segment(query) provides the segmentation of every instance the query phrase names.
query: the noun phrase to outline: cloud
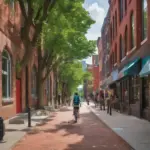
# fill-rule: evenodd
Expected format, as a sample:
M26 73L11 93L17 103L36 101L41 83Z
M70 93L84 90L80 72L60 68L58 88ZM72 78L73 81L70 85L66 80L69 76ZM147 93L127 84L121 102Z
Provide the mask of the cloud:
M104 19L107 12L107 1L105 0L105 3L104 0L85 0L84 7L90 14L91 18L97 22L93 25L91 27L88 31L87 35L85 36L90 40L97 40L98 37L101 36L101 33L100 33L103 22Z
M90 15L96 22L97 23L98 23L102 24L103 22L103 20L105 16L105 12L104 8L99 7L97 3L96 2L94 3L85 10L89 11Z
M87 39L92 40L97 40L98 37L101 36L101 28L108 9L108 1L106 0L85 0L85 2L83 6L90 14L91 18L96 21L96 23L92 25L90 29L89 29L87 34L86 35ZM88 64L92 64L92 58L90 57L89 56L86 60L86 61ZM96 53L97 55L97 50Z

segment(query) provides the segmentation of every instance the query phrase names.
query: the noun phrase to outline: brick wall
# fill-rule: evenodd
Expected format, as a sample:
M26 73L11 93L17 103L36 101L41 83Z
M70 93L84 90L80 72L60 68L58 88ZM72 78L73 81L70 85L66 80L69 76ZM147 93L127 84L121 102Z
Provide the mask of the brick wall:
M23 46L20 37L20 30L22 23L22 19L21 12L19 8L19 5L17 4L14 5L14 14L12 10L13 9L11 5L6 5L4 2L4 0L0 0L0 42L1 40L0 47L0 70L2 70L2 52L5 48L8 51L11 57L11 61L12 65L11 72L12 77L11 80L12 80L11 87L11 96L12 102L8 104L3 103L2 96L2 74L0 71L0 116L4 117L4 119L10 118L16 114L16 60L21 60L23 56L24 52ZM29 82L28 80L29 86L29 95L28 93L30 104L33 105L34 105L34 103L31 96L31 70L34 64L37 68L37 56L36 51L31 61L28 66L29 72L28 70ZM25 76L25 69L23 69L21 75L21 100L22 110L24 110L26 106L26 95L25 91L26 87L25 82L26 81Z

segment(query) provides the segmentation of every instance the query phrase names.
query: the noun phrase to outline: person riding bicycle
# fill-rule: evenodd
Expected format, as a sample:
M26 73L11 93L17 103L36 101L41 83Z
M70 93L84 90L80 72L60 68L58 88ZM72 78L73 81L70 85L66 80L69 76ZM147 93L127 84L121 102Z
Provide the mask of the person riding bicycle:
M80 98L77 92L76 94L75 92L73 100L73 104L74 110L73 109L74 113L74 116L77 111L77 117L79 115L79 111L80 103ZM75 115L75 122L77 122L77 119Z

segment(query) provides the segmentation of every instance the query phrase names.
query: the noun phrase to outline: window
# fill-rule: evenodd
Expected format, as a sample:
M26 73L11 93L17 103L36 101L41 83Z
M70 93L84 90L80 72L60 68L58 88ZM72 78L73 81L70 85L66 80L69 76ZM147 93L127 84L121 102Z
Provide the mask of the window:
M36 71L36 67L35 66L32 68L31 77L31 91L32 97L36 97L37 95L36 83L37 83Z
M14 0L10 0L9 4L11 9L11 15L14 16L15 12L15 4Z
M120 36L120 59L121 61L124 57L125 56L124 47L122 36Z
M134 17L133 11L130 18L130 20L131 26L130 24L131 30L131 49L134 48L135 44L135 34L134 36L135 32L135 28Z
M11 96L11 59L9 54L5 49L2 53L2 97L5 98L10 98Z
M126 25L124 38L125 42L124 46L125 50L125 56L127 54L128 44L128 30Z
M124 10L123 3L124 0L120 0L120 22L123 18L123 14Z
M115 33L117 37L117 12L116 10L115 13L115 31L116 33Z
M132 93L132 100L131 102L132 104L136 103L136 100L137 102L140 98L140 78L135 76L133 77L132 78L132 83L131 88L132 86L132 91L133 95Z
M142 0L142 40L144 40L147 36L147 31L148 33L147 28L148 18L147 5L147 0Z
M150 89L150 85L149 87L150 83L150 76L145 77L143 78L144 84L143 83L144 87L144 91L143 89L144 93L144 97L143 106L145 108L150 106L150 91L149 93Z

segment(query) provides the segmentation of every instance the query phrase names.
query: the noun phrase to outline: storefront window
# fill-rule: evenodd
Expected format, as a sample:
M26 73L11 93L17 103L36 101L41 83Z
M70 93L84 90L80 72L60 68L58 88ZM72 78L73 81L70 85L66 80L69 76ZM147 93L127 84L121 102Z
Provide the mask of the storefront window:
M142 80L144 80L144 89L143 90L144 94L143 92L144 97L143 104L143 108L145 108L149 106L150 102L150 85L149 87L150 81L150 76L146 77Z
M132 77L132 82L131 87L132 85L132 89L131 94L132 92L131 96L132 98L131 103L136 103L136 100L137 102L140 98L140 78L136 76L134 77Z

